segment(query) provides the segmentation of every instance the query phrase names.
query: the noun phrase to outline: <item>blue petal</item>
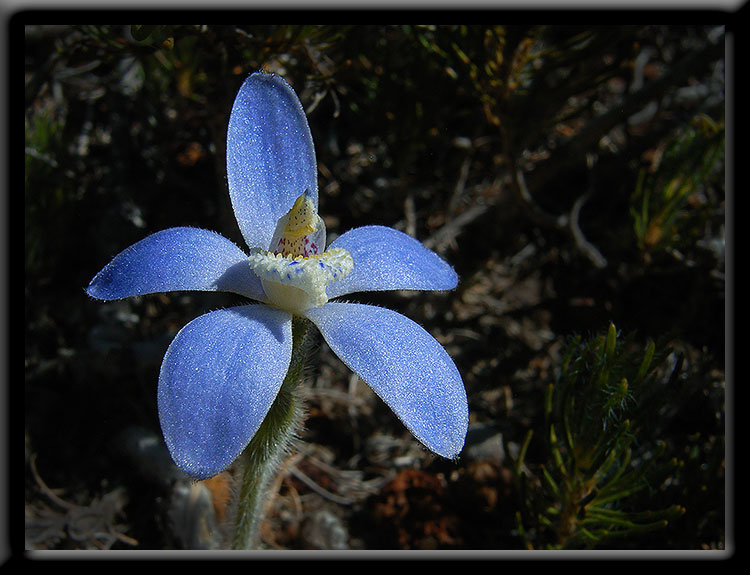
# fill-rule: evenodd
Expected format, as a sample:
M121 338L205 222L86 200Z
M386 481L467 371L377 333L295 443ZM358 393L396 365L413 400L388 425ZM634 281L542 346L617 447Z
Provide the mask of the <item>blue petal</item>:
M291 208L296 198L308 189L317 209L318 202L317 183L317 167L313 142L304 110L294 91L281 77L266 73L255 73L247 78L238 92L230 116L227 139L227 171L229 192L237 221L248 246L268 249L278 220Z
M316 324L329 346L349 368L360 376L391 408L416 438L432 451L446 458L455 458L463 448L468 424L468 410L467 399L462 379L453 361L444 349L427 331L411 320L392 310L361 304L330 302L321 307L308 309L304 314Z
M160 422L167 446L176 464L189 475L197 479L206 479L226 469L243 450L256 432L276 397L289 366L292 346L291 317L288 313L262 305L246 305L212 312L199 317L184 327L170 344L163 361L158 382L158 406Z
M188 227L175 227L155 233L134 244L120 253L93 278L87 289L88 295L101 300L111 300L152 293L181 290L228 291L263 301L265 297L259 280L247 263L247 255L231 241L212 231Z
M435 253L407 234L394 229L382 226L365 226L350 230L339 237L329 247L343 248L350 252L354 262L354 269L348 276L327 286L327 294L330 299L353 292L405 289L410 290L450 290L455 288L458 282L458 277L452 267Z

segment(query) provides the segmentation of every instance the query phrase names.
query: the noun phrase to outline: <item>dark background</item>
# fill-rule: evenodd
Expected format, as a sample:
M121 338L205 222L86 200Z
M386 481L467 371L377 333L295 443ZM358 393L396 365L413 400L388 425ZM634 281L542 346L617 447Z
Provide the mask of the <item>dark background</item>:
M656 438L682 465L676 473L641 494L648 509L679 503L687 513L660 532L608 545L625 549L724 549L724 388L725 322L724 31L720 21L692 25L582 26L557 25L325 26L169 26L35 25L29 17L23 30L25 79L25 548L30 549L161 549L215 547L228 486L225 476L197 485L182 479L164 453L155 406L160 359L178 329L205 311L242 302L228 294L168 293L103 304L86 297L86 284L115 254L147 235L167 227L190 225L217 231L243 246L226 190L224 144L232 99L247 74L261 68L283 74L296 90L308 114L320 168L320 212L332 237L358 225L383 224L411 233L454 265L462 281L454 293L358 294L359 300L392 307L425 326L448 350L464 377L472 424L464 453L457 463L440 460L422 449L384 404L319 341L309 365L306 426L271 492L263 545L283 549L521 549L514 516L522 503L514 489L506 451L516 449L528 430L540 426L544 390L558 372L561 352L569 336L603 333L611 322L638 342L664 338L684 355L685 394L674 398L673 415Z

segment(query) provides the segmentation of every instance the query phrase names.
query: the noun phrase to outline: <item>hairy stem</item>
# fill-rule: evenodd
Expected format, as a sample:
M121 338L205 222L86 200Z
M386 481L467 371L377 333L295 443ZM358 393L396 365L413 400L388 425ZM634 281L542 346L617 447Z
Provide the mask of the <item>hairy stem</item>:
M232 542L232 549L257 549L260 543L259 530L263 518L268 497L266 490L269 481L275 476L279 465L298 429L302 415L302 407L298 392L298 385L301 380L310 339L309 320L294 317L293 322L293 346L290 366L277 397L259 429L240 458L240 485L235 497L235 529Z

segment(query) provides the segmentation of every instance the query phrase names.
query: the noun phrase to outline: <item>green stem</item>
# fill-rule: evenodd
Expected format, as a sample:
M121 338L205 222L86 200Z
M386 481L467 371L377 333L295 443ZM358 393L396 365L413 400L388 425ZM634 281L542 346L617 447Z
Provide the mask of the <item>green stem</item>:
M298 429L302 415L302 403L298 393L298 385L301 380L310 339L309 320L295 317L292 324L293 336L293 345L290 366L277 397L257 432L240 457L241 482L235 499L235 530L232 542L232 549L257 549L260 544L259 531L263 518L268 495L266 489L269 482L275 475L279 465Z

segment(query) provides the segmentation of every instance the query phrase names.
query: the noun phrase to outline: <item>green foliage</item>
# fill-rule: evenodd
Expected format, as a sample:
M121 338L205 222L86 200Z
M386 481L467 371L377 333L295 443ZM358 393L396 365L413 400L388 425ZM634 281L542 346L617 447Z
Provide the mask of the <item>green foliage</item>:
M545 400L546 459L532 476L524 463L532 437L529 433L515 465L515 474L524 506L517 516L519 532L528 548L573 549L604 547L615 538L636 538L644 533L663 528L684 513L684 508L677 504L658 510L635 509L629 504L633 496L662 480L679 465L675 458L663 460L665 444L640 431L660 409L659 391L669 386L663 381L675 376L676 369L667 374L666 356L650 341L644 350L632 351L630 342L619 339L614 325L610 324L607 334L586 340L576 336L565 350L558 381L548 387Z
M57 156L61 146L63 121L55 116L51 110L42 110L34 114L27 114L25 125L25 244L25 259L26 269L32 271L39 268L43 259L44 230L37 220L38 214L58 210L66 201L65 192L54 177L59 167Z
M418 26L410 31L434 61L443 63L443 72L451 78L460 82L470 89L473 97L477 98L487 121L494 126L500 125L499 113L508 91L514 87L512 75L507 70L505 50L507 43L508 30L506 26L496 26L480 27L463 25L442 27L430 26Z
M699 114L688 124L680 127L673 136L664 143L650 170L641 170L631 200L631 212L635 235L644 259L649 262L654 254L673 250L690 251L696 237L702 237L705 226L716 212L723 195L718 197L715 190L721 187L723 178L725 134L723 120L718 123L705 114Z
M138 42L150 45L160 45L166 48L171 49L174 45L174 38L173 31L171 26L155 25L131 25L130 30L132 37Z

